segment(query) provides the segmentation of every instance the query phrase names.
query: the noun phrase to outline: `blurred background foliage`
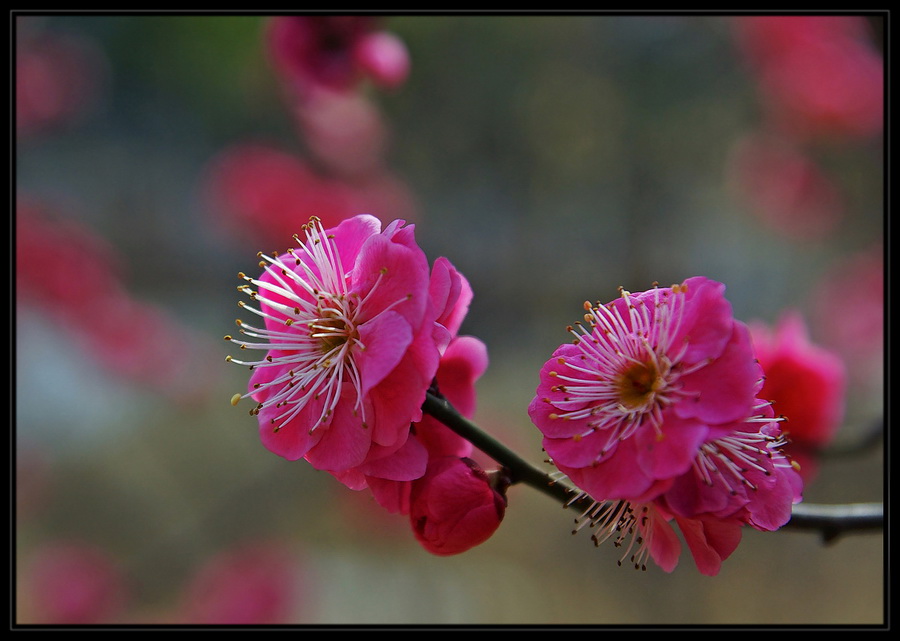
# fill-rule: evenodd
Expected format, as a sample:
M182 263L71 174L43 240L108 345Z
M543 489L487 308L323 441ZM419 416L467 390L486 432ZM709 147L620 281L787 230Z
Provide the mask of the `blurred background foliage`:
M15 190L97 234L112 248L131 296L164 311L169 321L151 348L188 370L164 390L111 369L71 333L53 307L27 304L17 282L15 365L15 609L18 622L44 622L60 581L115 595L97 620L141 624L216 620L211 587L198 587L199 575L237 549L282 550L280 556L224 569L212 585L238 584L220 603L260 601L279 611L270 621L321 624L875 624L883 622L886 570L882 535L852 535L826 546L810 532L746 533L742 544L715 578L700 577L686 552L674 574L617 567L618 551L611 546L594 549L587 534L570 535L572 515L530 488L512 487L506 519L492 540L459 557L433 558L417 545L406 523L303 463L283 461L260 446L254 418L227 400L246 385L246 371L223 363L237 310L237 271L255 269L257 251L285 248L261 246L251 229L239 234L212 211L203 194L210 163L223 150L248 140L263 141L303 158L307 153L263 45L266 17L243 15L15 15L16 47L33 34L74 40L90 60L92 81L87 108L61 126L19 135L15 148ZM816 341L827 337L817 321L857 313L853 287L838 283L850 259L884 245L884 150L881 135L813 141L805 147L840 196L840 218L827 233L792 236L767 225L735 182L736 146L760 129L765 117L759 87L739 48L731 16L660 16L391 16L382 25L406 43L412 66L407 82L392 91L368 90L389 131L384 160L411 195L417 238L431 260L444 254L469 278L476 296L463 329L487 343L492 364L480 383L477 422L535 463L543 461L539 436L526 414L541 365L580 315L583 300L612 300L620 285L635 291L700 274L724 282L738 319L774 322L787 307L803 311ZM880 446L851 456L823 458L805 500L833 503L883 500L884 454ZM853 443L884 415L882 358L855 367L839 444ZM38 576L45 551L64 542L93 548L110 569ZM54 269L61 248L48 238L47 246L17 247L17 270ZM872 46L880 47L883 16L868 17ZM100 326L107 311L100 305L89 312ZM398 214L372 206L385 222ZM73 283L89 277L81 270L70 273Z

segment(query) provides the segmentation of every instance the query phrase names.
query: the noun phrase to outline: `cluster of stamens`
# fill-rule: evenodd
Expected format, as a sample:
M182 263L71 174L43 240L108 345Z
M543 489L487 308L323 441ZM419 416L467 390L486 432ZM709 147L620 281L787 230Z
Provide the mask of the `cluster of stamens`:
M355 319L363 302L356 294L347 292L347 278L335 243L325 235L319 220L314 217L304 228L306 242L294 235L301 248L288 250L285 256L259 254L261 266L271 280L254 279L242 273L238 276L248 283L237 288L261 305L258 309L240 302L239 306L269 321L264 327L254 327L237 319L240 335L266 341L254 342L225 336L243 350L252 349L270 351L264 358L254 361L237 360L229 356L226 360L253 368L278 367L281 372L269 382L255 385L254 391L232 397L232 405L264 388L270 394L249 412L255 415L266 405L285 409L270 420L276 432L312 401L322 402L319 418L310 425L310 431L328 422L344 392L346 382L356 391L355 410L365 425L364 407L362 402L360 375L352 356L353 350L366 348L360 341Z
M575 534L586 526L595 530L590 538L598 548L606 540L613 538L614 547L624 548L623 554L617 562L620 567L627 558L635 569L646 571L647 567L646 562L650 554L649 550L654 528L648 526L650 506L624 501L592 501L586 509L575 520L575 527L571 534ZM567 507L577 502L590 499L586 494L578 492L566 505Z
M608 437L600 457L618 440L629 438L639 426L649 422L660 436L663 410L683 397L678 381L683 376L707 363L703 362L687 366L680 362L688 344L673 345L682 318L684 306L677 298L687 290L682 284L663 289L655 287L652 299L632 297L630 293L620 288L626 311L624 316L613 302L605 305L585 303L585 320L567 328L580 353L558 359L559 369L548 373L561 382L550 389L565 396L543 399L559 410L549 415L552 420L588 419L588 430L574 438L582 438L598 430L604 430Z
M747 475L756 472L768 477L776 467L792 467L798 470L799 464L783 455L782 449L788 442L780 431L775 436L757 431L737 431L701 445L699 452L693 463L693 471L705 485L712 486L719 482L732 495L738 494L738 487L743 486L752 491L757 489ZM785 418L760 415L748 418L745 422L749 424L780 422ZM768 406L769 402L763 402L759 407ZM769 460L769 467L762 463Z

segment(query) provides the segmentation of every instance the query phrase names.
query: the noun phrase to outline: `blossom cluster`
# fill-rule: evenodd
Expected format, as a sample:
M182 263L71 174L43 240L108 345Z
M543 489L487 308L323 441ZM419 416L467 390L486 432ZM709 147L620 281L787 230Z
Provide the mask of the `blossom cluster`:
M596 528L595 543L614 536L636 567L645 567L648 557L668 572L677 565L681 547L672 525L677 523L701 573L714 576L739 542L743 525L773 531L789 521L792 503L799 500L802 483L793 463L783 454L784 437L770 404L759 396L764 373L755 357L748 327L733 318L730 303L724 298L724 285L699 276L666 288L658 287L635 294L623 290L619 298L607 304L585 304L585 319L569 329L575 340L559 347L541 369L539 386L529 409L530 418L543 434L543 446L557 468L582 492L572 499L590 497L591 505L578 520L578 530L587 523Z
M306 153L300 155L293 149L262 139L243 140L220 151L208 164L201 187L203 200L217 227L242 239L248 238L268 246L296 233L298 223L314 215L328 228L362 211L409 220L416 218L416 204L408 186L389 169L386 155L391 133L365 82L381 90L397 89L406 80L411 62L402 40L381 28L381 20L373 16L273 16L264 22L264 47L300 145Z
M397 220L384 227L375 216L357 215L328 230L314 217L295 238L299 246L277 256L260 255L263 272L259 279L241 274L246 283L240 287L259 306L241 305L263 319L259 327L239 320L240 337L225 336L243 350L265 351L262 359L227 359L251 368L248 393L234 395L233 404L248 396L256 403L250 413L258 417L261 440L265 447L288 460L304 459L354 490L369 489L377 502L391 512L409 515L417 539L434 554L455 554L485 541L500 524L506 504L502 483L495 483L470 457L472 445L429 417L421 409L429 390L446 398L467 416L475 410L474 384L487 367L486 346L476 338L458 334L473 294L467 281L446 258L438 258L432 267L414 239L414 226Z

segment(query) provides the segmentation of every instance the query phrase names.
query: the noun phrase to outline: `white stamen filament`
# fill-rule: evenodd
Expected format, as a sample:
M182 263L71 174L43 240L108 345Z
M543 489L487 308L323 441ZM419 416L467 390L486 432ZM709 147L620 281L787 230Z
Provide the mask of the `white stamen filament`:
M552 389L565 395L547 400L559 411L550 417L564 420L588 420L588 430L581 434L582 438L599 430L608 434L601 456L618 440L628 438L644 424L648 424L661 436L662 410L686 396L679 384L680 378L708 364L704 362L687 365L680 362L688 346L686 341L681 345L673 344L684 314L683 287L675 284L671 289L654 288L653 298L635 299L628 291L620 290L626 312L611 304L593 306L585 302L587 328L581 323L568 328L580 353L559 359L560 369L551 373L561 383Z
M266 350L271 353L257 361L228 358L230 362L254 368L289 366L288 370L245 394L233 396L232 403L267 390L268 396L250 412L257 415L263 407L285 408L270 421L277 432L312 402L322 402L319 416L308 428L310 432L330 421L348 385L356 394L352 409L365 427L366 421L362 390L362 376L354 359L354 352L366 349L359 339L358 325L367 320L367 304L381 284L387 270L383 268L363 298L348 291L348 282L336 243L325 234L320 221L314 217L304 228L305 242L295 235L301 247L287 250L297 265L287 265L282 257L259 254L261 265L271 280L254 279L243 274L238 275L250 284L237 288L260 304L260 309L241 303L241 307L271 322L272 327L255 327L237 320L242 336L265 342L254 342L225 336L242 349ZM378 309L379 314L408 300L408 295Z

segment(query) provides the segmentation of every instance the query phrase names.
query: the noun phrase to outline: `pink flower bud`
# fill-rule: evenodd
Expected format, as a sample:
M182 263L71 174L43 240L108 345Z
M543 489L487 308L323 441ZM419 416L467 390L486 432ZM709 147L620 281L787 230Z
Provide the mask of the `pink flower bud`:
M396 35L386 32L375 32L366 35L357 42L354 49L354 57L357 63L364 72L372 78L373 82L380 86L391 88L399 86L407 79L410 68L409 54L405 45Z
M775 413L786 417L786 421L782 426L792 443L820 448L831 441L843 417L846 379L844 364L835 354L811 342L808 337L805 323L798 313L792 312L784 316L773 331L759 325L751 326L755 350L765 375L761 396L772 401Z
M505 482L500 478L499 487L493 485L487 473L469 458L445 457L431 462L424 477L413 483L411 496L410 519L416 538L427 551L440 556L448 556L463 552L487 540L497 529L504 515L507 502L505 496Z

